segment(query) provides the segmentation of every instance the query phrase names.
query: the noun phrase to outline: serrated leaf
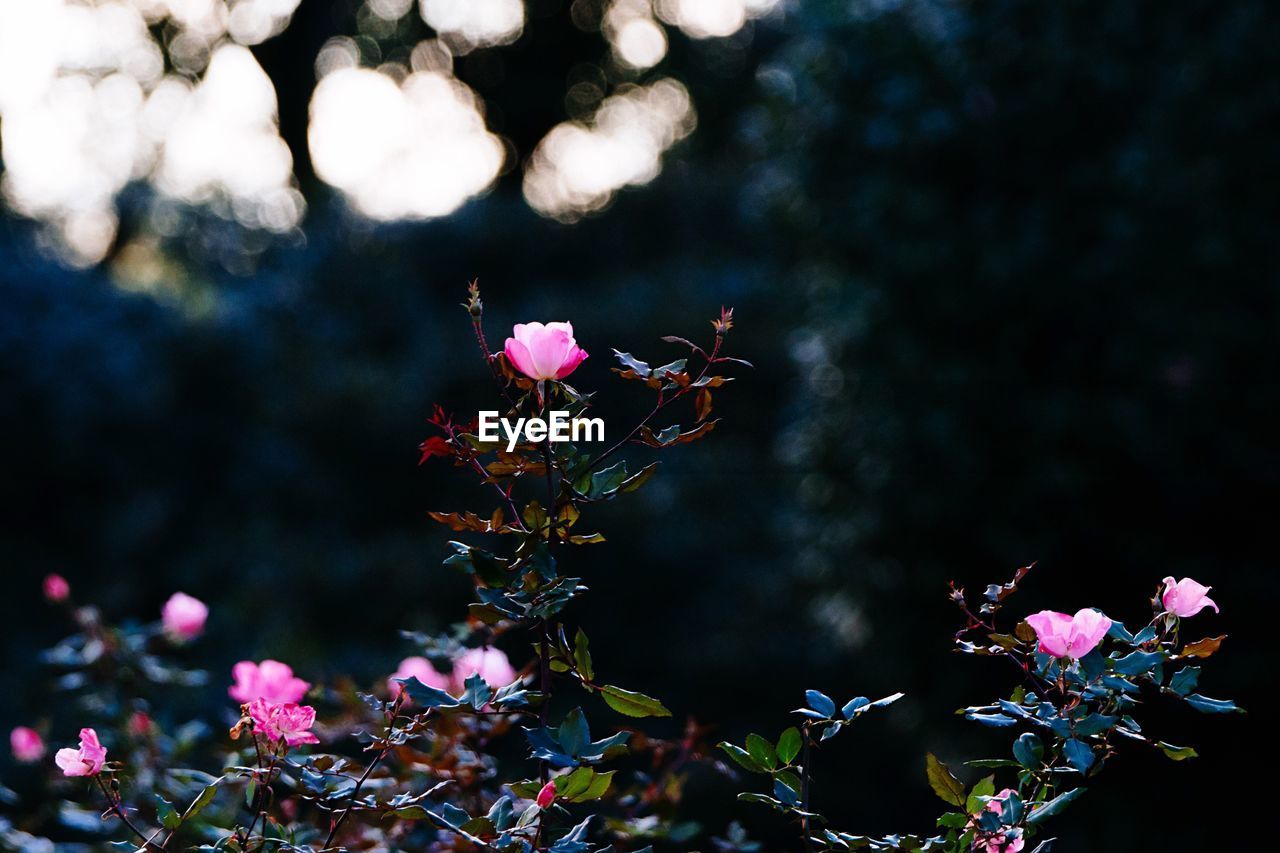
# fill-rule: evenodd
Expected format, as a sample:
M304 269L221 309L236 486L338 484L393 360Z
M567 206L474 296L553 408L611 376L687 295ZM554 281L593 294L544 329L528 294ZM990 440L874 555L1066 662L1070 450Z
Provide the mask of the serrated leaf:
M1033 825L1037 824L1048 818L1060 813L1064 808L1085 792L1085 788L1079 787L1066 792L1045 803L1031 811L1027 818L1027 823Z
M588 681L594 680L593 660L589 650L589 642L587 636L580 627L575 634L574 651L574 661L579 674Z
M965 787L935 755L928 753L926 757L926 772L929 783L935 794L945 802L951 805L963 808L965 804Z

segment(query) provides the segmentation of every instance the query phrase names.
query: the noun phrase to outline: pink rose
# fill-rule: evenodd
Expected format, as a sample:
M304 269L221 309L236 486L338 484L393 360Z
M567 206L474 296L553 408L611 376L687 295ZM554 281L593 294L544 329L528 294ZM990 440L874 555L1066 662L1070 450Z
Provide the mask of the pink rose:
M20 763L33 763L39 761L45 754L45 745L39 733L30 727L20 726L11 730L10 741L12 754L15 760Z
M388 681L388 688L393 698L399 697L402 687L395 679L407 679L414 676L424 685L447 691L450 687L450 678L438 672L426 658L418 656L413 656L403 660L396 671Z
M101 745L95 730L91 728L83 728L80 732L80 749L65 748L58 751L55 756L55 763L67 777L83 777L94 776L101 772L108 752Z
M139 711L135 711L130 717L128 723L128 730L131 735L137 738L143 738L150 734L153 723L150 718L145 712Z
M556 787L554 781L549 781L541 788L536 797L536 803L540 808L545 809L549 808L554 802L556 794Z
M462 654L454 663L451 688L455 695L465 690L465 680L473 674L478 674L490 685L496 688L505 686L516 680L517 674L505 653L494 647L473 648Z
M272 741L283 741L289 746L319 743L319 739L308 730L315 724L316 712L313 706L301 706L295 703L271 703L261 699L256 699L250 703L249 713L255 724L256 730Z
M63 576L52 572L44 578L42 585L44 597L51 603L59 603L64 601L70 596L70 585Z
M1054 657L1078 659L1086 655L1096 647L1111 627L1111 620L1096 610L1086 608L1077 612L1074 617L1062 613L1046 610L1027 617L1026 621L1034 630L1039 641L1039 650Z
M248 661L242 661L234 665L232 670L235 683L228 691L230 697L243 704L261 698L269 703L298 703L310 687L309 683L294 676L292 669L286 664L273 660L265 660L258 664Z
M1008 839L1003 830L999 833L992 833L990 837L976 839L974 849L983 853L1017 853L1023 849L1025 843L1020 830L1017 830L1018 834L1013 839ZM1014 793L1013 789L1005 788L990 798L985 807L987 811L999 814L1003 812L1005 800Z
M1163 582L1165 588L1162 595L1162 604L1167 612L1179 617L1192 617L1206 607L1212 607L1216 612L1220 612L1217 604L1206 595L1211 587L1202 585L1190 578L1184 578L1176 583L1173 577L1166 577Z
M188 641L202 634L208 615L208 607L198 599L181 592L177 592L171 596L162 608L162 620L165 631L173 639L179 641Z
M515 324L512 337L505 340L505 354L515 368L530 378L536 380L561 379L572 373L581 362L587 358L587 353L575 344L571 322L552 322L545 325L534 322L526 324Z

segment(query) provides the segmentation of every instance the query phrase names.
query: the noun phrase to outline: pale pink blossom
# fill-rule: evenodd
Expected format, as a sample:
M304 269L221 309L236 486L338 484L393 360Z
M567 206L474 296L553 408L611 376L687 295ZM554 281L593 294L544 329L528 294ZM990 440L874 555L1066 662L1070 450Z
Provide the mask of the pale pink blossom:
M234 665L232 672L235 682L228 691L231 698L243 704L259 699L278 704L299 702L310 687L309 683L294 676L293 671L288 665L274 660L265 660L258 664L248 661L242 661Z
M261 699L257 699L249 704L249 715L253 719L256 731L274 741L283 741L289 746L320 743L318 738L308 730L315 724L316 713L313 706L301 706L295 703L271 703Z
M203 602L182 592L177 592L170 597L162 608L162 620L165 631L170 637L178 641L188 641L202 634L209 613L208 608Z
M420 682L425 685L446 691L450 689L451 682L449 677L438 672L426 658L419 656L412 656L403 660L396 671L388 681L388 688L393 698L398 697L403 687L396 679L407 679L414 676Z
M513 337L507 338L504 350L507 358L516 369L530 378L536 380L561 379L569 375L588 355L576 343L571 322L553 322L545 324L534 322L526 324L516 324L513 328Z
M494 647L471 648L455 660L452 675L452 691L456 695L465 690L465 680L473 674L478 674L490 685L496 688L505 686L516 680L517 674L505 653Z
M554 781L549 781L541 788L536 797L536 803L540 808L545 809L549 808L554 802L556 795L556 787Z
M1086 655L1098 645L1111 627L1111 620L1101 613L1089 607L1079 611L1073 616L1053 611L1045 610L1027 617L1026 621L1033 628L1039 641L1039 650L1054 657L1078 659Z
M91 728L83 728L80 732L80 748L62 748L55 754L55 763L67 777L81 777L94 776L101 772L108 752L101 744L95 730Z
M53 603L59 603L67 600L70 594L70 586L66 579L57 573L50 573L44 579L42 583L43 594L47 600Z
M45 744L39 733L30 727L18 726L11 731L10 740L12 754L15 760L20 763L35 763L44 757L46 750Z
M1216 612L1220 612L1218 605L1206 595L1212 587L1202 585L1190 578L1184 578L1178 582L1171 576L1164 579L1164 589L1161 599L1165 611L1179 617L1192 617L1206 607L1212 607Z

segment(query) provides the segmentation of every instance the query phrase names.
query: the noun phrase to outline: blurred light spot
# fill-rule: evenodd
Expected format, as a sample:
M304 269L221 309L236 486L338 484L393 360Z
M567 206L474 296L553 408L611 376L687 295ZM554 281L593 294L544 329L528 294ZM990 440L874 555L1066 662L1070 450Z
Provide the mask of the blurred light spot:
M453 68L453 57L447 46L435 38L419 42L413 49L410 56L410 64L413 71L436 72L448 75L452 74Z
M280 233L297 226L302 214L301 197L291 188L292 158L287 146L278 135L276 121L277 100L272 83L246 47L224 43L213 55L208 70L166 132L163 158L157 181L161 191L191 203L202 203L220 196L230 203L231 215L243 225Z
M368 5L373 13L385 20L392 21L397 21L402 17L412 8L414 0L367 0Z
M328 74L340 69L360 67L360 54L359 49L353 39L343 36L330 38L323 46L317 55L315 63L315 68L317 79L322 78Z
M325 76L315 90L310 107L309 145L316 172L326 182L342 190L361 213L378 220L421 219L447 215L490 186L503 164L504 150L499 138L487 132L475 93L456 79L437 71L414 71L399 85L389 77L370 69L339 69Z
M679 27L684 33L694 38L724 37L734 34L744 26L747 20L765 16L778 5L779 0L655 0L654 4L659 17L668 24Z
M635 69L645 69L656 65L667 53L667 41L664 29L654 20L650 0L613 0L603 18L602 29L611 46L615 58L622 64Z
M302 200L292 188L291 159L275 131L275 91L246 50L226 44L229 26L233 37L257 42L286 27L299 0L0 0L0 140L4 153L0 193L13 210L45 224L42 242L75 266L96 263L113 247L117 225L116 196L131 181L151 179L160 191L188 201L218 200L241 223L287 231L301 216ZM170 67L194 76L209 67L206 79L195 86L185 77L166 73L166 51L154 33L164 33ZM216 72L210 62L228 49L241 52L219 63Z
M421 17L458 53L465 53L473 48L509 44L521 36L525 19L525 9L522 0L419 0Z
M573 221L605 207L620 188L648 183L661 172L661 154L692 131L697 120L688 93L679 82L663 78L650 85L626 87L604 101L590 123L571 122L558 125L547 134L534 151L523 181L524 197L537 212L565 221Z
M290 22L293 14L301 0L232 0L227 25L228 32L234 40L244 45L255 45L283 32Z

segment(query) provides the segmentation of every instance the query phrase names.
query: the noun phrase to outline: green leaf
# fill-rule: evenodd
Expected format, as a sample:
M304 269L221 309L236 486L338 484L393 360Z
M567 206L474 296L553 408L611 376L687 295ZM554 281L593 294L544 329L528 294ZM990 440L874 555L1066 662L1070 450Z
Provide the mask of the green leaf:
M756 773L768 773L767 769L762 765L744 749L726 741L716 745L727 754L741 767L749 772Z
M802 739L800 731L794 726L784 731L778 741L776 752L779 759L785 764L790 764L800 752L802 745Z
M963 784L955 778L945 764L939 761L931 752L926 755L926 770L929 783L932 789L939 798L951 805L963 808L965 804L965 790Z
M1034 769L1039 767L1042 759L1044 749L1041 741L1038 736L1030 732L1025 732L1013 743L1013 753L1019 764L1028 769Z
M994 776L987 776L976 783L966 798L965 807L966 811L972 814L980 813L985 807L987 799L995 794Z
M1060 813L1064 808L1085 792L1086 788L1080 787L1066 792L1032 810L1027 818L1027 823L1031 825L1037 824L1048 818Z
M423 707L434 708L455 708L461 705L459 701L446 692L424 684L415 677L411 676L405 679L395 679L402 685L404 690L415 703Z
M604 685L600 688L604 699L609 706L621 714L632 717L670 717L671 713L659 700L637 692L628 691L612 685Z
M747 750L756 761L769 769L775 769L778 765L778 756L772 744L760 735L752 733L747 736L745 743Z
M218 791L218 786L222 779L220 778L203 788L187 808L182 817L184 821L198 816L215 798Z
M1198 757L1198 753L1194 748L1188 747L1180 747L1164 742L1159 742L1157 745L1164 753L1169 758L1176 761L1181 761L1186 759Z
M576 632L574 646L574 655L575 665L579 673L585 680L590 681L594 679L593 661L589 650L588 637L580 627Z
M578 803L599 799L605 795L608 791L616 771L608 771L600 773L596 773L587 788L571 800Z
M579 755L584 747L590 743L590 734L587 722L584 714L580 708L576 708L565 717L558 731L558 740L564 752L569 755L575 757Z
M158 793L155 797L157 818L164 828L171 830L178 828L182 822L182 818L172 804Z
M619 485L618 490L619 493L628 493L640 488L652 476L659 464L658 462L653 462L643 468L634 475L630 476Z
M1207 713L1243 713L1244 711L1231 700L1214 699L1198 694L1190 694L1184 698L1190 704L1199 711Z
M1063 754L1072 767L1084 775L1095 762L1095 756L1091 748L1083 742L1072 737L1063 744Z

